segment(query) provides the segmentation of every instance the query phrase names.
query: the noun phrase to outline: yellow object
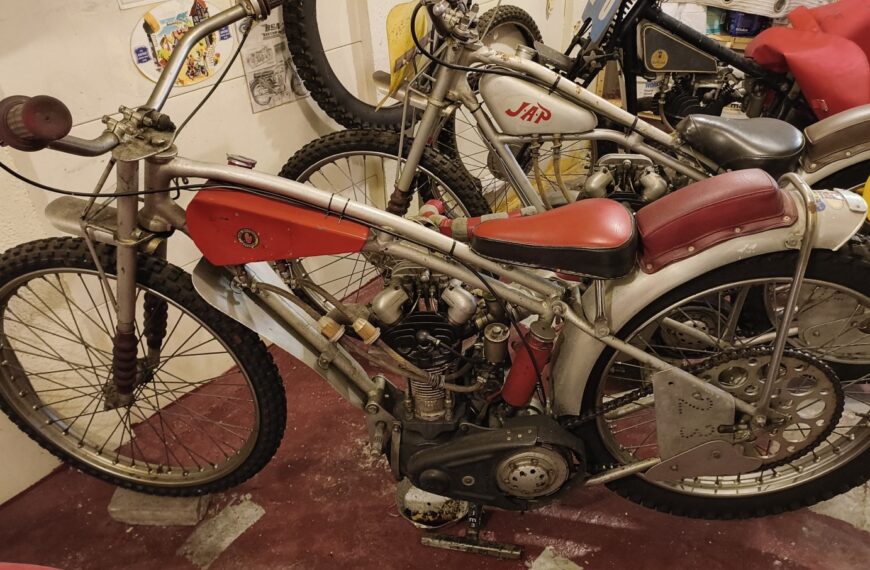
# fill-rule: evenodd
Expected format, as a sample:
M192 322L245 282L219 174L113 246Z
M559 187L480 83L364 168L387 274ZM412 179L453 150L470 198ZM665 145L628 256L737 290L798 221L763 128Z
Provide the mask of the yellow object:
M870 222L870 178L869 176L863 188L862 193L864 200L868 205L868 210L867 217Z
M414 62L418 55L411 33L411 15L414 7L419 3L415 0L395 5L389 12L387 18L387 33L391 78L388 95L384 100L389 99L403 83L413 77L415 68ZM424 10L418 12L416 23L416 35L425 48L428 28L428 19Z

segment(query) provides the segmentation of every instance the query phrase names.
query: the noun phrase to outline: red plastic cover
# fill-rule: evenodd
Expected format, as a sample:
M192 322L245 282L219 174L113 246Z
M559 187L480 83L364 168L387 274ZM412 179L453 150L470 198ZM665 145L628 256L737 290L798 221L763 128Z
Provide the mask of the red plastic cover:
M851 108L870 103L870 67L867 56L859 45L849 39L831 34L780 27L764 30L747 46L746 55L764 67L776 72L791 71L817 117L822 119Z
M370 232L366 226L317 211L242 192L216 188L199 191L187 208L187 224L191 238L209 262L215 265L238 265L255 262L360 252Z
M793 27L800 30L822 32L849 39L858 45L870 60L870 3L866 0L839 0L841 1L813 8L800 7L790 13L788 17Z

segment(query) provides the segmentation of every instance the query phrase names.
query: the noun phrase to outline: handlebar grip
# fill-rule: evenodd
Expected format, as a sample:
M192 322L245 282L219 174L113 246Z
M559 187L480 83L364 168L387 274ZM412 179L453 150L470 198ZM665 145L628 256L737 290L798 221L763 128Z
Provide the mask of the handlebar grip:
M49 144L68 135L72 127L72 116L66 105L59 100L49 96L13 96L0 100L0 143L22 151L35 151L43 149Z

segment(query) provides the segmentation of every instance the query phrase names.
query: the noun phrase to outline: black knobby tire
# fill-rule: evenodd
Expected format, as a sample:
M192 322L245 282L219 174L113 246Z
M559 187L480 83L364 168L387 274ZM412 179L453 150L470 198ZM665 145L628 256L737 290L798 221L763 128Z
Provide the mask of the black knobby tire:
M401 130L403 109L401 105L377 107L359 99L344 86L332 68L325 53L317 19L317 0L298 0L284 3L285 34L295 67L311 97L326 114L345 128L359 128ZM530 43L541 38L540 31L531 16L515 6L501 6L496 15L492 15L493 9L481 16L481 24L488 24L492 20L492 27L514 24Z
M398 154L400 134L390 131L348 130L329 134L306 145L290 158L279 173L282 177L298 180L317 165L337 155L348 153L364 153L373 152L394 156ZM419 166L441 181L454 195L457 200L470 216L478 216L490 213L490 209L474 181L464 168L457 168L455 162L441 152L430 147L425 149ZM426 181L414 184L424 200L430 198ZM407 155L411 142L407 137L403 156Z
M503 5L498 7L490 9L481 16L478 23L478 30L482 33L487 30L494 30L499 27L509 25L514 26L521 34L527 46L533 47L535 42L542 42L542 35L535 21L528 12L516 6L510 5Z
M0 408L17 426L42 447L76 469L109 483L143 493L168 496L196 496L220 491L239 484L256 474L271 460L278 448L284 432L286 419L286 400L282 382L270 353L257 335L209 306L195 291L189 274L159 258L139 255L137 284L159 293L200 320L232 353L247 377L260 413L256 440L246 459L233 470L222 477L202 484L170 486L151 484L146 480L121 477L94 467L62 449L18 415L0 391ZM45 239L20 245L0 255L0 286L29 274L52 269L81 269L89 272L98 270L83 239L65 237ZM116 248L97 243L96 248L100 263L107 273L114 274ZM0 307L5 308L8 299L0 299Z
M695 518L714 519L732 519L765 516L802 508L833 497L865 482L870 478L870 449L865 449L861 454L837 469L805 483L778 491L749 497L706 498L679 493L654 484L638 476L631 476L606 484L610 489L638 504L667 513ZM644 309L622 328L618 336L625 338L660 312L686 298L721 285L746 279L774 277L779 278L791 278L797 257L795 253L777 253L744 260L712 271L665 294ZM844 248L837 252L825 251L814 252L807 270L807 277L837 283L870 297L870 262L858 248ZM599 465L608 465L618 462L608 450L595 422L590 422L581 431L592 461ZM582 410L587 413L595 408L598 390L608 363L615 352L608 347L602 354L590 375L582 403Z

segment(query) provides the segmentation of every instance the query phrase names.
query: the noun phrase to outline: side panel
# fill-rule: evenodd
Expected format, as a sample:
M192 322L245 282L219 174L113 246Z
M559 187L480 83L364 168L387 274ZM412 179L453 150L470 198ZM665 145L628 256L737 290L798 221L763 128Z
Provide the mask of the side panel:
M653 274L646 274L638 270L621 279L610 281L606 284L608 314L611 330L618 331L644 308L667 292L699 276L730 263L757 256L798 247L805 225L803 208L798 208L799 221L792 226L734 239L717 245L696 256L672 264ZM552 366L556 398L554 410L557 414L578 414L588 378L605 345L573 327L566 327L562 334ZM824 191L816 193L817 221L816 249L837 250L861 227L865 218L866 208L858 195L846 197L846 193ZM594 320L595 310L594 287L589 289L582 299L582 306L574 309Z
M360 252L369 235L369 229L361 224L341 219L337 216L238 191L215 188L199 191L187 209L187 222L191 238L209 262L217 266L238 265L255 262Z
M556 95L550 94L544 89L517 78L492 75L485 75L480 82L480 93L489 112L500 129L505 133L511 135L546 134L572 134L588 132L597 126L597 118L593 113Z

